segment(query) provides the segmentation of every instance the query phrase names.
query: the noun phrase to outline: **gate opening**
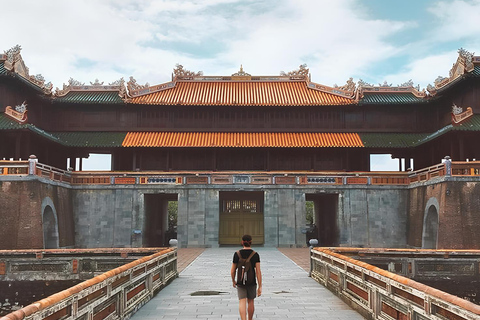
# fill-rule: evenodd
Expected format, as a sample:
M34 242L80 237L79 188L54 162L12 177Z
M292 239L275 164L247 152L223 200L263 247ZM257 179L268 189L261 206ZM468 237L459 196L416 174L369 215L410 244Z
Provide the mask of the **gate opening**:
M308 202L313 202L313 224L307 232L307 244L310 239L318 239L318 246L339 246L339 233L337 221L338 213L338 194L306 194L307 208L308 210Z
M145 218L143 243L144 247L160 247L169 246L169 239L176 239L177 235L176 230L176 221L178 198L178 194L144 194L145 208Z

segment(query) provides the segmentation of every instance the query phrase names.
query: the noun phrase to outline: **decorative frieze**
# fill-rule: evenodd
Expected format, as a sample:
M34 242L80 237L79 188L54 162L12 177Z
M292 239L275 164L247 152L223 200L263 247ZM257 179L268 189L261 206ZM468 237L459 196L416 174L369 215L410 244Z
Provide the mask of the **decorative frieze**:
M123 98L122 94L126 96L126 92L123 78L120 79L108 85L104 85L104 82L100 82L97 78L94 82L90 82L90 85L85 85L85 83L79 81L72 78L69 78L68 85L64 84L62 89L56 88L55 93L55 97L61 97L67 94L72 91L119 91L119 96Z

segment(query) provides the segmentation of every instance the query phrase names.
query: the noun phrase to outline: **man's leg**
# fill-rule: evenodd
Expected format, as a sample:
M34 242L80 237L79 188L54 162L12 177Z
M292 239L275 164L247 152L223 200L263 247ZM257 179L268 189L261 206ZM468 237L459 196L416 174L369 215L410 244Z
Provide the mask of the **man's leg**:
M246 311L247 305L246 307L247 299L248 298L244 298L239 300L239 311L241 319L242 320L247 320L246 315ZM253 316L253 313L252 314Z
M254 305L254 299L248 299L248 319L251 320L253 319L254 311L255 310Z

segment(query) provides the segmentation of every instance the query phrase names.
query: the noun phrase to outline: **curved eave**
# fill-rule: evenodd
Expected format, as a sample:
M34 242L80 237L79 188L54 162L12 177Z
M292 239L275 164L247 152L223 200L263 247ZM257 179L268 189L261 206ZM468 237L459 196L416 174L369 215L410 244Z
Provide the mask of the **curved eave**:
M351 99L313 89L309 89L304 81L288 82L249 82L245 81L231 82L194 82L180 81L172 88L132 98L131 103L136 104L161 105L217 106L308 106L331 105L355 105L356 101Z
M124 102L119 95L119 91L71 91L64 96L58 97L53 100L56 103L67 103L90 104L124 104Z

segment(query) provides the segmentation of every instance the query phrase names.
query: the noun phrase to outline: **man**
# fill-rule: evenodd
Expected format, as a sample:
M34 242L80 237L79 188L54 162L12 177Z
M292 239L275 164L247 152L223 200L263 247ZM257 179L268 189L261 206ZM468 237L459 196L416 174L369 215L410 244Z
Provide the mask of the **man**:
M248 320L252 320L254 312L254 300L257 295L261 297L262 289L262 276L260 266L260 258L256 251L250 260L254 275L254 283L250 285L245 285L236 282L236 273L237 265L240 259L236 251L233 257L233 261L231 269L231 275L233 286L237 288L239 300L239 312L242 320L247 320L246 316L247 312L247 301L248 303ZM253 251L251 248L252 238L250 235L243 235L241 244L244 248L239 251L243 259L247 259ZM256 288L258 283L258 289Z

